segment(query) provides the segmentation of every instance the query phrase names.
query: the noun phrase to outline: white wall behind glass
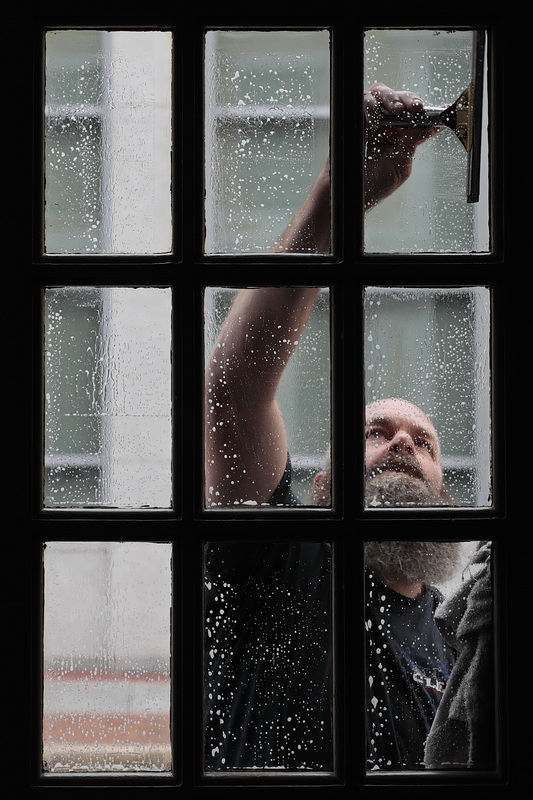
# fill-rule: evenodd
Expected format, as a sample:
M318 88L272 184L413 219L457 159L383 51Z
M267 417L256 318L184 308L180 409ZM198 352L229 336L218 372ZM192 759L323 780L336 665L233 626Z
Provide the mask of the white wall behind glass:
M171 80L172 38L168 31L140 31L57 30L48 32L46 39L45 178L45 251L49 253L158 253L171 251Z

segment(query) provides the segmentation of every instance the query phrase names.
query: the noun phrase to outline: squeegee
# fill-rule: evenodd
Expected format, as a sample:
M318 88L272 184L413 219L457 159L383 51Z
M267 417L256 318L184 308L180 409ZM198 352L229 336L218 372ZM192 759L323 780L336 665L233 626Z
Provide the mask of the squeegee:
M482 122L482 107L484 64L484 31L474 31L472 74L470 83L452 104L444 108L440 107L426 106L419 112L405 112L395 115L383 111L377 127L383 128L400 127L404 128L415 127L447 127L454 132L466 151L468 160L467 195L467 202L477 202L479 198L480 158Z

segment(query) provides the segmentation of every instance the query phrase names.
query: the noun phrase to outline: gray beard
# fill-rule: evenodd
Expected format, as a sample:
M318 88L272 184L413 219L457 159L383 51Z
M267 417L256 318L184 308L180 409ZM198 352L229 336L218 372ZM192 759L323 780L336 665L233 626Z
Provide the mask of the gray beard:
M412 541L394 542L384 542L365 542L365 566L386 578L419 581L428 584L437 584L445 582L454 576L461 564L461 542L416 542Z
M389 471L372 473L366 478L365 493L365 507L431 506L447 504L441 495L422 479L403 472Z

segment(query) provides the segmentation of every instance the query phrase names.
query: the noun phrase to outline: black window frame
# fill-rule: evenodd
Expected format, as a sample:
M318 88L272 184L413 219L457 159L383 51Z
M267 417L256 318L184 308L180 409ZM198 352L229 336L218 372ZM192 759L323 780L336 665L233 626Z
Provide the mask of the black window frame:
M248 18L221 12L200 14L190 20L166 11L158 25L148 11L135 19L89 18L73 22L66 16L33 19L34 67L31 78L34 106L32 153L34 165L27 213L32 222L30 266L32 287L20 286L31 308L29 403L27 410L33 421L28 449L30 490L23 499L30 540L23 571L28 592L30 733L22 739L30 752L28 783L32 789L95 787L172 787L186 796L193 789L220 790L260 786L317 789L328 787L346 794L355 788L374 793L377 785L447 792L452 785L468 785L470 791L493 790L500 797L520 784L519 741L512 725L511 663L506 654L518 635L509 615L521 584L510 546L516 503L505 472L515 443L509 440L512 393L508 375L516 304L507 290L505 272L520 261L510 232L514 197L504 174L509 161L509 118L501 114L505 55L511 56L504 23L471 17L459 27L456 12L448 25L431 23L430 14L395 24L393 19L366 12L360 19L333 13ZM395 537L421 538L430 523L433 539L446 534L458 540L491 539L494 543L500 765L495 773L366 774L364 764L364 663L352 663L347 643L354 621L354 607L364 608L362 581L354 586L354 574L362 577L362 541L367 537L390 538L389 522L396 521ZM245 775L202 774L202 685L197 665L202 663L203 543L259 534L267 538L274 523L276 539L331 541L335 551L334 634L338 758L334 774L303 776L276 773ZM173 775L40 775L42 545L47 541L103 540L116 541L169 541L173 543ZM44 256L42 249L42 198L43 32L49 28L170 29L174 37L173 215L175 252L169 256ZM216 28L329 28L332 33L332 105L333 247L329 256L203 256L203 46L205 30ZM362 254L362 142L361 109L350 101L354 86L362 86L362 38L365 28L382 27L485 28L489 39L491 154L491 254L391 256ZM157 511L41 509L42 462L42 296L46 287L59 286L172 286L173 295L173 509ZM363 392L351 391L349 375L363 375L362 302L364 286L490 286L492 298L493 508L481 509L370 511L363 508L362 449ZM335 483L333 509L279 509L259 510L205 510L202 501L203 383L202 354L204 290L205 286L318 285L330 287L332 329L332 435ZM363 653L363 625L355 650ZM362 523L368 535L354 533ZM345 444L362 442L355 450Z

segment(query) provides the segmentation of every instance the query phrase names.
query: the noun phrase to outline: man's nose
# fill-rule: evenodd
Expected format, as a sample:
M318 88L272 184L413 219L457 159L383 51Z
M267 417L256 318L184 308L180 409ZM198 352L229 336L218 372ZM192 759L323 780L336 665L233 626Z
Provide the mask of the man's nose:
M390 442L389 448L390 452L406 452L413 456L415 452L415 446L412 437L406 431L400 430L394 436Z

